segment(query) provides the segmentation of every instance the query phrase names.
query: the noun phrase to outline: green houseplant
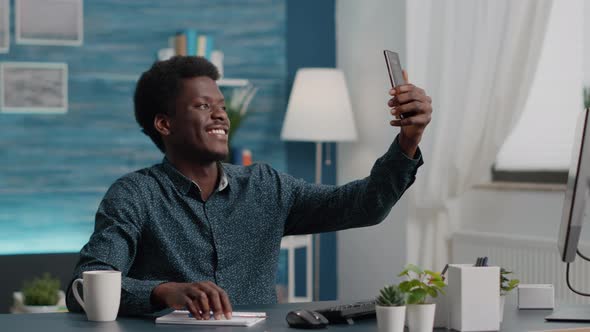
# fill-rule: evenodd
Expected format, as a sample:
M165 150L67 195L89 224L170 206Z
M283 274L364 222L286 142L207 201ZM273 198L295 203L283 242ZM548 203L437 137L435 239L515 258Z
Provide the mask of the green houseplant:
M434 323L434 317L436 306L434 303L427 303L428 297L435 298L441 293L445 294L443 289L446 285L440 273L424 269L412 264L408 264L405 268L398 276L408 278L399 284L400 290L406 294L407 311L408 319L408 324L410 332L419 332L432 331Z
M381 289L379 294L376 299L376 310L378 329L381 332L403 332L404 329L406 309L405 304L405 293L396 285L390 285Z
M244 87L237 88L233 88L226 101L226 112L230 122L230 127L228 135L228 142L230 151L230 155L228 157L228 161L233 162L235 158L232 158L234 153L233 149L238 147L232 145L234 135L245 119L248 114L248 109L251 102L257 91L257 88L250 84L249 84Z
M52 277L49 273L44 273L41 277L37 277L24 282L21 291L14 294L15 301L15 305L19 306L22 311L33 313L38 312L53 312L58 310L58 303L63 299L64 295L62 291L60 291L60 281L56 278Z
M519 279L512 279L508 276L513 273L513 272L501 267L500 270L500 322L504 321L503 320L504 304L505 306L506 295L519 285L520 281Z
M504 268L500 268L500 292L501 296L503 296L507 294L519 285L520 281L519 279L511 279L507 276L513 273L512 271L509 271Z

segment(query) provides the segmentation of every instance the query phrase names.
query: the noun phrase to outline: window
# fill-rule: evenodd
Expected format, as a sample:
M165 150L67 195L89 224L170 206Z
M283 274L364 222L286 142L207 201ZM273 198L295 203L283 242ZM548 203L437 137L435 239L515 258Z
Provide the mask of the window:
M539 182L566 183L567 173L571 160L571 153L575 130L579 115L583 112L582 92L584 84L590 85L590 70L584 71L583 62L585 58L590 64L590 43L583 43L583 36L590 37L590 19L584 19L583 11L590 12L590 4L585 5L582 1L563 2L554 1L539 64L523 114L512 132L504 143L497 157L492 173L493 181Z

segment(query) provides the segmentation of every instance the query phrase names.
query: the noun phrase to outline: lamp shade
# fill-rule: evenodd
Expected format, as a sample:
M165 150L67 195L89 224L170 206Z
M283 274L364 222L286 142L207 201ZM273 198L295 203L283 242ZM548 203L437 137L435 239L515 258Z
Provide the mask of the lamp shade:
M297 71L288 104L287 111L283 125L281 135L281 140L296 141L330 142L353 141L357 139L357 134L344 74L341 70L332 68L302 68Z

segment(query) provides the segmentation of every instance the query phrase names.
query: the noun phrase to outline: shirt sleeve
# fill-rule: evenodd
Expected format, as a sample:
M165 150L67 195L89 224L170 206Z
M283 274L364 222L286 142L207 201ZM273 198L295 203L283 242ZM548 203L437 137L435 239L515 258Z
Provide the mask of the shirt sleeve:
M119 180L109 189L98 209L95 220L95 229L88 242L81 250L79 260L74 270L72 281L68 285L66 303L69 311L82 312L83 310L74 297L72 291L72 282L78 278L82 278L83 271L100 270L117 270L122 272L122 287L119 314L128 315L138 315L150 313L163 309L151 305L150 299L152 290L158 285L168 281L162 280L142 280L129 277L128 273L133 263L137 250L137 245L141 238L142 202L140 194L131 181Z
M288 176L287 182L291 182L293 193L293 202L284 229L284 235L295 235L325 232L375 225L384 220L394 205L414 181L417 170L423 163L421 152L418 150L414 159L410 158L403 153L396 138L387 152L375 162L368 177L340 186L311 184L299 179L294 179Z

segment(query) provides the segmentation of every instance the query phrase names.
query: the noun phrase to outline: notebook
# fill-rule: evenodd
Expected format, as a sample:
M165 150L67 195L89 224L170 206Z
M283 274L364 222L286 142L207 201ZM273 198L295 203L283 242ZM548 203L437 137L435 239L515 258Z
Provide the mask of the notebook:
M233 312L231 320L224 319L214 320L216 319L204 320L197 320L193 317L189 315L189 311L185 310L176 310L168 314L157 318L156 319L156 324L184 324L188 325L227 326L243 326L248 327L258 323L266 319L266 313L262 312Z

